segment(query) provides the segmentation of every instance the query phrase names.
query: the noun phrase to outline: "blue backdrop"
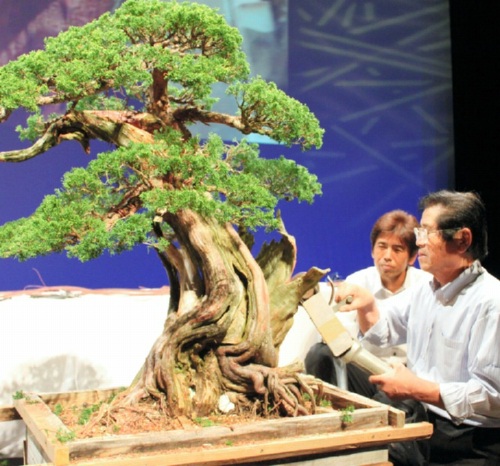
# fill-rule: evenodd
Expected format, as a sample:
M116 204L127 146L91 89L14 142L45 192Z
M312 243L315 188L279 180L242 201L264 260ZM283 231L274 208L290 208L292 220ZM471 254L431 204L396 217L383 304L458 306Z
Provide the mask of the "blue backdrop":
M298 246L297 272L316 265L344 275L371 264L369 234L372 224L383 212L399 207L417 215L417 200L427 192L453 186L452 93L448 2L443 0L388 0L383 2L330 0L289 0L288 7L282 0L273 3L287 13L271 26L248 27L246 38L255 39L262 59L266 46L272 51L270 72L288 93L308 105L326 130L322 149L305 153L271 144L262 144L262 154L268 158L283 154L296 160L318 176L323 186L323 195L312 204L285 203L280 206L288 231L296 237ZM85 263L58 255L22 262L0 259L0 290L12 290L35 286L71 285L95 288L108 287L159 287L168 283L155 253L139 246L134 251ZM71 167L88 164L89 158L76 143L64 143L55 150L24 163L0 165L0 223L28 215L36 208L43 197L58 187L62 174ZM41 37L73 24L82 24L120 2L86 0L86 11L72 12L65 0L37 0L31 8L20 8L14 0L5 0L2 28L0 58L2 64L28 49L40 47ZM0 126L0 151L21 147L13 128L24 120L18 115ZM92 146L93 155L106 147L95 142Z

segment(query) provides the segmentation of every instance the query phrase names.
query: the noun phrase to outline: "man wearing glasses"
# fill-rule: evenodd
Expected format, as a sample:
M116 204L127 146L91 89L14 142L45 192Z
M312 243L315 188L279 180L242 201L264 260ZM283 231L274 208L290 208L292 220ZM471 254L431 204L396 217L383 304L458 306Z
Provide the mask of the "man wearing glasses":
M433 282L418 284L395 299L377 303L367 290L345 282L339 287L336 299L340 300L349 295L354 296L353 303L342 307L341 311L357 310L360 329L366 341L383 346L407 343L407 365L395 364L392 372L368 378L392 400L415 400L425 406L429 420L434 426L434 432L429 442L431 463L491 465L500 463L500 282L483 268L480 262L487 254L487 237L486 214L482 201L476 194L440 191L423 198L419 204L422 210L421 225L415 229L420 268L433 274ZM415 464L410 457L408 464Z

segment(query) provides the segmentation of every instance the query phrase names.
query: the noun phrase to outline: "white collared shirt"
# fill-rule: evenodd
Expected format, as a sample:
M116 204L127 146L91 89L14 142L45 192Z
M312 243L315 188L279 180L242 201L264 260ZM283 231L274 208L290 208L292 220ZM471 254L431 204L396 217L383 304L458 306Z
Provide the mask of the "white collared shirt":
M407 289L421 281L429 281L433 276L429 273L411 266L408 267L404 283L402 287L397 292L392 292L383 286L380 275L375 266L372 266L367 268L357 271L346 277L346 281L360 286L370 291L377 300L383 300L391 297Z
M378 323L366 333L364 338L373 344L388 345L407 343L407 365L418 377L438 383L446 411L431 405L429 409L456 422L489 427L500 427L500 281L491 275L477 261L453 281L436 290L433 282L420 283L390 300L379 302L381 317Z

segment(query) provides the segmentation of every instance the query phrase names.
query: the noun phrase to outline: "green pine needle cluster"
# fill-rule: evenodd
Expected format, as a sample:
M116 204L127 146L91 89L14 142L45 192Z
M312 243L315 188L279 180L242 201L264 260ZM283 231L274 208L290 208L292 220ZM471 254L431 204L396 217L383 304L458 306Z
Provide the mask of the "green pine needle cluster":
M196 121L209 123L220 118L244 134L259 133L287 146L298 144L304 149L321 146L323 133L317 120L307 107L259 77L250 79L240 33L226 23L223 17L205 5L156 0L127 0L121 7L81 27L73 27L45 41L45 49L31 52L0 68L0 124L19 108L30 113L25 127L17 128L21 138L36 141L50 131L84 142L99 135L96 131L85 133L64 117L87 112L126 112L130 115L146 114L157 124L152 143L130 142L98 155L85 167L74 168L64 176L61 188L46 196L37 210L29 217L7 223L0 227L0 257L14 257L24 260L41 255L64 252L83 261L98 257L106 251L114 255L130 249L139 243L164 248L171 232L163 214L189 209L204 216L252 229L261 228L277 229L276 207L281 200L311 201L322 192L317 177L302 166L282 156L270 159L260 158L258 146L243 141L226 144L216 134L203 141L187 132ZM236 101L239 111L236 116L216 115L211 109L217 100L212 94L215 83L224 83ZM152 226L159 222L163 236L159 241ZM47 115L46 106L59 108L59 112ZM8 161L7 153L0 152L0 161ZM151 96L159 92L162 106ZM51 148L41 145L40 153Z

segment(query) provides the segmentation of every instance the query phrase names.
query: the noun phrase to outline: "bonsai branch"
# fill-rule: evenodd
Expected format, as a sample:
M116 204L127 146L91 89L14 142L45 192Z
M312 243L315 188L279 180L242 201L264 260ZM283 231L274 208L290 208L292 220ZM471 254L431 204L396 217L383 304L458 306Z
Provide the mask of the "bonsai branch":
M71 112L48 125L43 135L31 146L27 148L13 151L0 152L0 162L22 162L43 154L63 141L76 140L81 144L86 154L90 153L89 140L98 139L119 146L126 146L133 142L140 142L149 143L153 142L153 132L161 127L160 121L150 114L118 111L85 111L83 112Z

